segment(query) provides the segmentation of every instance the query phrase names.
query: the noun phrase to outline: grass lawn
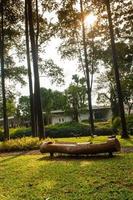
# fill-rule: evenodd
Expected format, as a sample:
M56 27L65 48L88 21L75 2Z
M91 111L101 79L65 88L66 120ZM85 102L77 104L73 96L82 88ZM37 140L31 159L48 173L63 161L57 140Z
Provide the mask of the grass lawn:
M79 158L71 157L57 157L50 159L48 155L23 155L1 156L0 159L0 200L133 200L133 153L129 153L125 154L118 154L112 158L104 157L95 157L85 158L77 157ZM34 147L40 143L38 139L34 138L24 138L24 139L13 141L9 141L8 145L18 145L23 147L23 145L30 145ZM83 137L79 138L75 138L55 139L61 141L69 141L82 142L92 140L88 137ZM120 139L120 137L118 137L122 146L129 147L133 146L133 137L127 140ZM94 143L106 141L108 137L102 136L93 138Z
M94 143L106 142L108 140L108 136L97 136L93 138L89 137L85 137L69 138L65 138L53 139L56 141L66 141L70 142L68 141L73 142L88 142L92 141ZM131 137L128 139L121 139L121 136L117 136L117 137L121 144L121 146L126 147L133 147L133 136L129 136Z
M67 200L133 200L133 156L132 152L127 154L121 154L117 155L112 158L103 157L91 158L78 158L66 157L58 158L58 157L51 159L47 156L41 155L28 155L0 157L0 200Z

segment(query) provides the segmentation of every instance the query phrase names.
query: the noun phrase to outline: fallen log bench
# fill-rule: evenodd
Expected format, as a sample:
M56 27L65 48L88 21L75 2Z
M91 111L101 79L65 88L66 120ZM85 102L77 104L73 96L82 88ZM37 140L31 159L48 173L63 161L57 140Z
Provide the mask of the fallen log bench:
M43 153L50 153L50 154L52 157L54 153L69 154L80 155L87 154L85 155L94 154L109 153L110 157L113 154L111 153L120 151L120 144L118 140L119 139L113 138L109 138L107 141L107 142L96 144L87 142L85 143L80 143L58 142L44 142L40 147L40 152Z

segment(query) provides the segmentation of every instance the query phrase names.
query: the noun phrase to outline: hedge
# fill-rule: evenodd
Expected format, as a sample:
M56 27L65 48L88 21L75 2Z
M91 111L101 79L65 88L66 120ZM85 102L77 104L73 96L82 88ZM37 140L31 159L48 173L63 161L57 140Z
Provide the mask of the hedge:
M90 130L87 125L71 122L73 123L68 123L53 125L46 127L45 131L46 137L53 138L60 138L73 137L86 136L90 136L91 134ZM12 139L25 137L33 135L31 133L31 129L27 128L19 128L17 129L11 130L10 138ZM108 135L107 136L111 135L116 134L116 131L114 129L108 128L97 128L95 131L95 135L101 136L100 135L104 136ZM4 136L2 132L0 134L0 140L2 141L4 138Z

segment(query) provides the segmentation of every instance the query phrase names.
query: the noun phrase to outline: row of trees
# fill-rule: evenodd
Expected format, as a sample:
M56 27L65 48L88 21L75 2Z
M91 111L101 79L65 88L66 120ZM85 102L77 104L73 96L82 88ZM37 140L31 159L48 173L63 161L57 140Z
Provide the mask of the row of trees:
M94 131L93 116L92 112L91 97L92 92L90 83L91 83L89 74L92 74L93 78L94 68L98 66L97 62L103 61L106 66L106 52L108 51L108 47L111 47L108 57L109 61L112 53L112 60L110 64L111 66L111 71L114 82L115 103L118 104L119 112L120 117L121 115L122 129L122 137L128 137L125 116L123 101L124 101L124 96L122 93L122 89L120 81L122 78L120 74L120 68L122 68L121 64L118 60L116 45L114 39L114 34L117 34L116 43L127 45L131 49L130 41L131 37L128 33L131 33L131 23L130 19L131 17L131 13L132 1L118 1L117 3L114 1L105 0L103 1L65 1L62 7L59 12L59 16L61 27L64 27L64 31L60 30L60 34L63 39L63 43L60 48L62 55L66 57L78 57L80 63L84 69L86 76L87 84L88 102L90 113L90 121L92 134ZM97 24L93 29L91 28L88 32L85 26L85 16L92 11L98 16ZM122 60L126 60L130 69L126 68L126 73L128 70L132 73L132 55L128 54L127 57L129 58L124 57ZM128 98L132 105L131 94L130 99ZM79 4L79 9L76 8ZM124 31L123 27L127 28ZM82 31L80 30L82 25ZM123 38L125 39L123 42Z
M79 78L77 74L73 76L73 80L72 82L69 86L64 92L54 91L50 89L42 88L40 89L42 104L42 109L46 114L45 124L49 124L50 120L51 112L53 110L62 110L68 113L72 116L73 120L78 122L79 112L83 110L87 109L87 99L86 86L86 82L84 78ZM25 124L27 121L29 125L31 115L30 112L30 97L28 96L21 96L19 99L17 106L16 107L15 100L14 98L7 99L8 105L7 109L9 117L10 116L14 116L16 120L16 127L18 123L18 125Z
M7 112L7 100L8 96L7 83L8 83L7 78L12 81L17 81L21 83L21 84L25 84L23 76L28 74L29 80L30 102L30 107L32 130L33 136L39 136L39 138L43 138L45 134L44 135L44 130L41 101L40 92L39 69L44 72L47 76L51 76L53 82L56 78L56 82L59 83L63 82L63 74L62 69L55 65L52 60L46 60L43 63L40 54L42 51L41 47L45 47L46 43L49 39L55 32L50 30L51 26L51 23L48 23L46 19L43 18L43 13L40 14L40 8L38 11L38 1L25 1L25 5L21 0L14 1L6 0L1 0L0 3L1 24L0 25L0 47L1 69L1 78L2 86L1 90L2 92L2 103L4 123L4 131L5 139L8 140L9 138L9 132ZM24 66L14 67L16 63L15 60L19 63L25 59L25 54L27 57L27 71ZM53 9L48 7L47 3L42 5L43 10L48 9ZM11 85L9 86L10 93L12 93L11 90ZM19 57L19 62L17 61Z
M44 1L38 0L25 0L25 4L20 0L1 0L0 3L1 12L0 37L0 48L2 87L1 89L2 93L5 138L8 139L9 137L6 101L8 94L7 85L5 85L5 79L17 80L24 84L23 77L26 73L25 67L21 66L15 68L15 57L12 52L14 52L20 60L23 60L26 53L27 59L27 68L29 80L30 100L30 109L33 135L42 138L44 137L44 129L42 113L42 107L40 91L39 70L41 70L47 75L51 76L53 80L58 80L59 83L63 81L63 74L61 69L54 64L52 60L45 60L43 54L46 44L52 37L57 36L62 40L59 51L63 59L67 58L68 59L78 58L79 62L79 67L84 73L85 80L87 84L88 105L90 113L91 132L94 133L94 123L92 109L92 92L93 78L94 74L102 64L107 67L106 74L110 97L111 101L113 105L118 104L122 122L122 137L128 137L126 126L123 102L123 100L129 104L131 109L132 101L132 84L131 77L128 72L132 73L132 57L131 52L132 48L131 41L131 19L132 1L120 0L116 2L113 0L100 0L102 1L92 0L88 1L84 0L65 0L60 3L54 0L48 0ZM88 28L86 27L85 20L86 16L91 13L92 11L97 17L97 21L94 27ZM118 51L114 42L114 34L115 32L117 46L123 45L125 49L129 48L129 52L123 53L124 57L120 58L120 54L116 55ZM51 13L52 11L58 20L54 24L45 17L45 13ZM125 90L124 96L122 93L120 79L122 79L122 85L125 85L124 81L129 83ZM73 112L76 120L76 107L82 106L77 104L76 99L72 103L74 108ZM70 90L73 91L74 97L78 94L74 86L70 86ZM102 91L99 95L99 100L104 100L104 98L109 95L104 95ZM111 54L113 55L113 63L112 65ZM130 89L130 95L126 95ZM75 84L79 84L78 79Z

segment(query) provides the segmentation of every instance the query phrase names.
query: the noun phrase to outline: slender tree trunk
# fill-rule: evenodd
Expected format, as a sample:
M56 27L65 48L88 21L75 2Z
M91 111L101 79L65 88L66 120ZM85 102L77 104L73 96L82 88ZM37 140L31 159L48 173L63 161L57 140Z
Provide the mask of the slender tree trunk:
M121 134L122 138L126 138L130 137L128 135L126 123L124 107L123 102L123 98L121 86L120 81L119 68L117 60L117 56L115 43L113 27L111 12L110 5L110 1L108 0L106 0L107 11L108 15L109 27L111 40L112 52L112 56L114 68L114 70L116 82L117 91L119 103L119 107L121 120L122 128L122 132Z
M28 20L29 22L28 17L28 6L26 1L28 0L25 0L25 26L26 42L26 49L27 59L28 73L29 83L30 99L30 104L31 120L32 135L33 137L37 136L36 130L35 126L36 127L35 115L34 110L34 101L33 88L32 77L31 66L30 55L29 40L29 35Z
M88 57L87 53L86 38L85 29L84 20L83 9L82 0L80 0L80 6L82 17L82 30L83 44L84 52L85 62L86 76L87 86L88 102L89 110L90 114L89 118L91 130L91 135L93 136L95 130L94 127L93 111L92 106L91 91L90 80L89 73L88 60L87 56Z
M36 2L36 29L35 40L36 48L37 56L36 54L37 64L38 62L38 41L39 31L39 27L38 12L38 0L36 0L35 4ZM38 90L36 86L36 81L34 78L34 90L35 102L34 107L35 113L39 112L36 110L38 110L37 105L38 105L37 100L37 90ZM35 115L36 119L35 119L37 123L36 122L36 127L37 137L38 135L39 127L39 123L40 123L38 119L39 119L38 116L38 114Z
M37 106L36 105L37 111L38 125L39 137L40 139L44 138L44 128L43 119L42 106L40 92L40 83L39 79L38 62L38 55L36 43L35 38L35 34L33 25L33 21L32 6L32 1L30 0L28 0L28 6L29 22L30 38L31 42L32 54L33 64L34 72L35 88L35 102Z
M6 97L5 82L5 76L4 61L4 13L3 6L4 8L3 2L4 4L3 0L1 0L1 28L0 43L0 51L1 67L1 76L2 88L2 92L3 108L3 113L4 129L4 136L5 140L9 140L9 132L8 121L7 112Z

